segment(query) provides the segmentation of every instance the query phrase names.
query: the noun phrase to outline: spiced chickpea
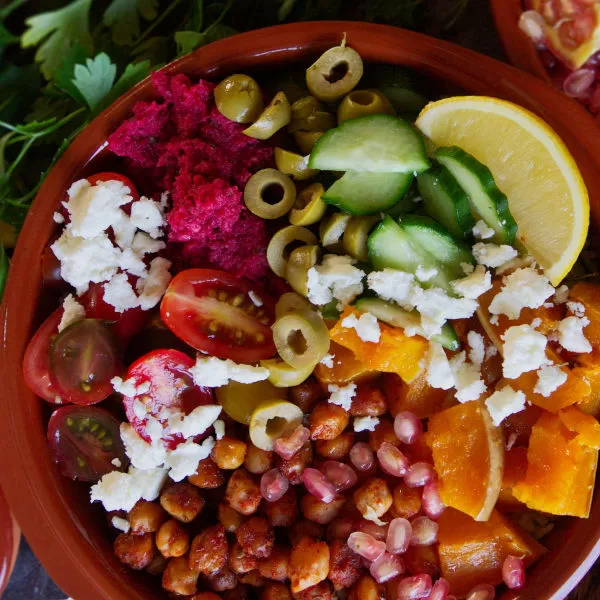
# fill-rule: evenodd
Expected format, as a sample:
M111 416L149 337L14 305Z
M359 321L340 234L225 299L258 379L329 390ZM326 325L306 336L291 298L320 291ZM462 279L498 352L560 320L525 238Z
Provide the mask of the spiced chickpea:
M245 521L245 517L239 513L226 503L223 502L218 505L218 520L223 526L226 532L230 533L234 533L241 524Z
M259 588L264 586L265 580L258 570L254 570L247 573L238 576L238 580L242 583L250 586Z
M197 592L197 584L199 572L189 568L188 556L183 556L170 559L162 576L162 586L165 590L179 595L188 596Z
M216 441L211 454L213 460L219 468L226 470L234 470L241 466L244 462L247 449L247 444L240 440L226 436L221 439Z
M313 459L313 452L311 443L307 441L297 453L290 460L285 460L278 456L275 457L275 465L292 485L299 485L302 481L302 474L306 468L310 465Z
M392 504L390 509L391 515L395 518L404 518L409 519L417 515L421 508L421 488L410 488L403 483L400 483L394 487L392 495Z
M257 447L253 443L248 443L247 451L244 462L244 466L247 471L254 474L262 474L272 468L273 460L273 452L263 450Z
M182 556L188 551L190 542L188 531L176 520L170 519L161 526L156 535L156 545L160 553L166 558L178 557Z
M349 413L339 406L328 402L320 402L312 411L309 416L308 423L310 430L312 440L332 440L339 436L347 426L349 422Z
M328 526L326 532L326 538L329 543L335 539L339 539L346 540L352 532L356 530L356 519L348 516L338 516L331 521Z
M358 581L351 589L347 600L381 600L383 587L376 582L374 578L369 575L365 574Z
M221 596L223 600L249 600L249 592L250 588L247 586L240 583L233 589L224 591Z
M324 399L327 395L319 381L315 378L311 376L301 384L289 388L289 393L290 401L297 405L305 414L309 414L319 401Z
M380 423L375 427L375 431L369 432L369 444L373 452L376 452L384 442L388 442L396 447L400 447L401 443L395 433L392 420L386 417L380 417Z
M128 519L131 527L131 531L136 534L153 533L157 531L167 518L167 515L162 507L157 503L144 500L139 500L129 513Z
M259 558L265 558L269 556L273 550L275 537L273 528L266 518L258 516L253 516L241 525L236 532L236 538L246 553Z
M211 489L219 487L224 484L225 480L224 475L212 458L209 457L199 462L195 474L190 476L187 478L188 482L199 488L207 489Z
M259 485L255 478L242 468L238 468L232 475L227 485L225 496L226 500L232 508L243 515L251 515L257 511L262 498Z
M161 575L164 571L168 563L168 559L163 556L159 553L156 553L153 558L150 564L146 568L146 572L154 576Z
M326 504L314 496L307 493L301 499L300 503L302 512L305 518L311 521L324 525L328 524L338 515L345 503L345 498L341 496Z
M350 414L355 417L368 416L378 417L386 413L388 408L386 399L383 393L375 382L367 382L358 386L350 408Z
M289 488L287 492L278 500L274 502L265 502L262 506L262 511L274 527L288 527L292 525L296 519L298 512L297 493L294 488Z
M258 569L261 575L268 579L282 582L286 580L288 576L290 553L290 548L283 546L275 546L269 557L261 560Z
M387 484L383 479L377 478L371 478L364 483L361 487L356 490L353 497L356 507L363 516L369 516L373 513L380 518L388 511L392 504L392 495Z
M333 600L331 586L328 581L322 581L316 585L301 591L293 594L293 600Z
M302 519L295 522L289 530L288 537L292 547L296 546L302 537L308 536L317 539L322 538L324 534L324 527L314 522L304 519Z
M197 488L185 482L180 482L173 485L162 492L160 498L160 504L172 517L182 522L186 523L190 522L198 516L203 508L205 503Z
M345 539L335 539L329 544L330 550L330 560L328 577L336 589L349 588L359 579L363 571L362 566L362 562L360 556L351 550L348 546Z
M204 592L200 592L195 594L188 599L189 600L221 600L220 595L219 597L216 593L205 591Z
M238 542L235 542L232 546L228 558L228 565L234 572L239 574L248 572L257 568L259 563L257 558L246 553Z
M316 540L304 535L292 549L289 564L289 576L291 583L291 590L293 594L300 592L317 584L326 579L329 571L329 561L330 557L329 548L326 542Z
M224 526L219 523L206 529L193 538L189 556L189 563L191 568L208 576L220 570L226 565L229 547L225 534Z
M278 582L267 582L261 592L260 600L292 600L292 596L288 586Z
M236 575L227 565L224 568L206 577L207 580L211 589L216 592L221 592L234 589L237 585L237 580Z
M154 538L153 534L149 533L138 535L131 533L122 533L116 537L114 544L114 551L116 556L122 563L135 570L142 570L149 566L155 554Z
M324 440L320 439L315 441L314 446L316 453L321 457L334 460L340 460L347 456L354 443L355 437L353 431L346 431L331 440Z

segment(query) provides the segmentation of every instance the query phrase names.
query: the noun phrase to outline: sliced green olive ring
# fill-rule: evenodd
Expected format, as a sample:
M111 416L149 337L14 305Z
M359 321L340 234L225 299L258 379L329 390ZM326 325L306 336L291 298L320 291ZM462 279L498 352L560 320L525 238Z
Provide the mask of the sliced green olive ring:
M214 92L215 103L219 112L229 119L239 123L250 123L256 120L263 110L264 104L260 87L254 79L246 75L240 74L235 74L226 78L217 85Z
M276 320L288 313L299 310L313 310L312 305L302 296L295 292L287 292L281 296L277 302L275 308L275 312Z
M341 102L338 108L337 115L338 125L347 120L373 114L385 114L396 115L395 111L389 100L378 90L355 90L346 95Z
M363 63L361 57L356 51L342 43L342 45L329 49L312 65L306 70L306 82L310 93L319 100L326 102L334 102L349 92L357 85L363 74Z
M316 143L323 135L325 131L311 131L299 130L293 133L296 144L303 154L310 154Z
M315 365L322 360L328 351L330 342L328 329L323 320L317 313L310 311L294 311L278 319L273 326L273 336L276 348L281 358L291 366L297 369L303 369Z
M339 212L333 214L327 219L321 221L319 232L322 245L329 250L334 252L343 251L341 240L347 226L350 220L350 215Z
M320 254L320 247L317 245L308 245L294 249L291 253L286 268L285 278L292 288L298 293L304 296L308 296L308 271L318 262Z
M287 264L291 250L290 245L296 243L296 245L313 245L317 244L317 237L308 229L303 227L293 226L287 226L275 233L271 239L267 248L267 260L270 267L276 275L284 278Z
M303 119L313 115L318 111L323 111L323 106L314 96L306 96L294 102L291 106L291 116L292 120Z
M324 111L318 111L313 114L307 116L303 118L293 118L288 129L289 133L294 133L298 131L318 131L323 132L336 127L337 123L336 117L331 113Z
M370 232L378 221L380 221L380 216L372 216L352 217L348 223L343 235L343 246L344 252L356 259L364 262L368 261L367 239Z
M289 102L286 96L283 92L278 92L270 103L264 110L253 124L243 131L244 134L256 139L265 140L269 138L282 128L289 124L291 120L291 110Z
M244 201L248 209L254 214L265 219L276 219L288 213L296 201L296 189L294 184L288 176L278 170L268 168L257 172L249 179L244 189ZM282 197L276 202L272 203L266 199L271 192Z
M283 173L290 176L299 181L308 179L313 177L317 174L316 170L308 168L308 156L305 156L276 147L274 153L277 169Z
M260 361L261 366L269 369L269 382L279 388L285 388L298 385L305 381L311 374L313 370L312 365L304 369L295 369L282 360L276 359L269 359Z
M322 197L325 191L323 186L319 183L314 183L305 188L301 193L297 195L295 204L289 214L289 220L293 225L308 226L319 222L325 214L327 206Z

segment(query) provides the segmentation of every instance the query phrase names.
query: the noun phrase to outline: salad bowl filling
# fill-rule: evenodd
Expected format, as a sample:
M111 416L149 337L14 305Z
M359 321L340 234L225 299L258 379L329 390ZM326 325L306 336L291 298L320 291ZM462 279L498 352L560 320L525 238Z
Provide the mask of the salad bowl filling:
M166 593L200 600L379 599L490 600L503 589L520 589L526 583L526 569L545 553L544 538L559 517L587 518L591 507L600 440L600 307L597 290L579 258L587 237L590 204L579 171L562 142L547 125L517 105L487 97L453 97L430 103L407 85L407 74L393 68L369 66L343 41L307 68L304 82L262 88L250 75L234 74L218 83L159 73L152 76L158 100L139 103L107 141L120 169L73 181L54 217L58 228L44 255L44 281L61 292L62 302L33 335L22 363L30 390L54 407L48 423L48 446L62 475L90 486L90 501L104 507L120 562L159 580Z

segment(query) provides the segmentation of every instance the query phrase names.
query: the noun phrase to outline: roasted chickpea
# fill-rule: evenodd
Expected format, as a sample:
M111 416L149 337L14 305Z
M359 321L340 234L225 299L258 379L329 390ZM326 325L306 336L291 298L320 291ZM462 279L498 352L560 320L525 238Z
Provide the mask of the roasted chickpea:
M247 446L245 442L230 437L226 436L216 442L211 454L212 458L218 467L225 470L232 470L236 469L242 465L245 459Z
M156 545L161 554L166 558L179 557L185 555L189 548L189 532L177 521L171 518L161 526L156 535Z
M320 402L312 411L309 417L308 422L311 433L311 439L316 440L318 439L329 440L336 438L342 433L349 423L349 414L340 406L327 402Z
M215 463L212 458L209 457L200 461L195 474L188 477L188 482L199 488L210 489L220 487L225 481L223 473Z
M269 556L274 546L274 533L273 528L266 518L258 516L253 516L240 526L236 532L236 537L243 549L245 553L249 554L258 558L265 558Z
M376 582L374 578L369 575L363 575L352 588L348 597L348 600L380 600L382 597L382 586Z
M168 563L168 559L163 556L159 553L156 553L153 558L150 564L146 568L146 572L151 575L156 576L161 575L164 571Z
M317 498L307 493L302 498L300 502L302 511L306 519L324 525L329 523L338 515L345 503L345 498L340 496L327 504L321 501Z
M288 535L290 543L294 548L297 545L301 538L307 536L318 539L323 537L324 533L324 527L315 522L304 519L296 521L290 528Z
M315 585L326 579L329 571L329 562L330 556L329 547L326 542L316 540L304 535L292 549L289 564L289 575L291 583L291 590L293 594L300 592Z
M417 515L421 508L421 494L422 492L420 488L410 488L403 483L399 483L393 490L392 497L392 504L390 508L390 512L394 518L404 518L409 519Z
M306 414L310 413L319 401L324 399L327 395L320 383L316 378L311 376L307 380L300 384L289 389L290 401L296 404Z
M332 600L333 597L330 583L327 581L322 581L314 586L293 594L293 600Z
M144 500L139 500L129 513L128 519L131 527L131 531L136 534L149 533L153 533L157 531L167 518L167 515L161 506L157 503Z
M258 570L254 570L244 574L238 575L238 579L241 583L255 587L261 587L265 584L265 579Z
M193 595L189 600L221 600L220 596L212 592L204 591Z
M261 592L260 600L292 600L292 596L288 586L281 583L275 582L267 582L265 586Z
M189 568L188 556L184 556L170 559L164 572L162 578L162 586L166 591L185 596L193 595L197 590L197 584L199 572Z
M173 485L162 492L160 498L160 504L171 516L180 521L186 523L190 522L198 516L202 510L205 503L197 488L185 482L180 482Z
M223 600L249 600L250 596L249 591L250 588L247 586L239 583L234 589L223 591L222 596Z
M275 462L276 466L292 485L299 485L302 481L302 474L312 461L313 457L313 453L311 443L307 441L297 453L290 460L285 460L278 456L275 456Z
M273 458L273 452L267 451L260 449L253 444L249 442L244 462L244 466L247 471L254 474L262 474L272 468Z
M226 118L239 123L250 123L258 118L264 108L264 104L261 91L257 83L252 77L242 74L234 74L221 81L214 90L214 97L217 108Z
M351 550L348 546L345 539L334 539L330 544L330 561L328 578L333 584L336 589L345 588L350 588L359 578L362 572L362 562L360 556Z
M351 415L356 417L367 416L379 417L387 412L387 404L386 399L383 393L374 382L369 382L358 386L356 393L352 401L350 412Z
M142 570L149 566L155 554L154 537L151 533L136 535L132 533L122 533L116 537L114 544L114 551L116 556L122 563L135 570Z
M386 482L382 479L377 478L373 478L368 480L359 488L354 492L354 500L356 507L363 516L369 516L373 513L380 518L389 510L392 504L392 495Z
M287 579L288 575L290 552L289 548L282 546L275 546L269 557L262 560L261 561L258 568L262 576L268 579L284 582Z
M257 569L259 562L257 558L246 553L237 541L233 545L229 554L228 561L229 566L236 574L244 573Z
M223 526L226 532L230 533L234 533L237 529L244 521L245 517L239 513L226 503L223 502L219 504L218 511L218 520Z
M241 467L233 473L227 485L225 497L230 506L235 510L243 515L251 515L257 511L262 498L259 485L251 475Z
M274 502L265 502L262 506L262 511L274 527L288 527L292 525L296 519L298 512L297 496L295 488L289 488L287 492L278 500Z
M323 458L339 460L347 456L354 443L355 434L351 431L346 431L331 440L316 440L314 445L316 453Z
M328 525L326 533L326 539L330 544L333 539L339 539L346 540L352 532L356 530L356 524L354 518L347 516L340 516L333 519Z
M189 560L190 568L200 572L205 575L210 575L222 569L226 564L229 549L224 527L220 523L204 530L193 539L190 551Z
M235 573L230 570L226 565L222 570L216 572L210 575L206 576L208 582L211 589L217 592L220 592L234 589L237 585L237 579Z
M397 447L400 447L401 443L395 433L392 420L386 417L381 417L379 423L373 432L369 432L369 444L374 452L376 452L384 442L388 442Z

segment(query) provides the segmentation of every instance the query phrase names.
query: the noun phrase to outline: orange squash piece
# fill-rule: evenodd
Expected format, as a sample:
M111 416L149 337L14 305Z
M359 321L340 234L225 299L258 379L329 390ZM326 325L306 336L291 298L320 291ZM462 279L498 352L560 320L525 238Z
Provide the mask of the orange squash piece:
M429 420L426 440L432 451L434 466L439 478L439 494L444 503L469 515L479 521L487 521L496 503L500 491L503 473L504 451L504 442L501 428L494 426L485 405L480 400L458 405L433 415Z
M408 550L402 555L407 572L413 575L417 575L423 573L429 574L434 579L439 577L440 569L440 563L437 548L434 544L429 546L409 546ZM388 595L388 598L393 598L394 596Z
M558 413L559 418L569 431L577 434L574 440L580 444L597 450L600 449L600 423L592 416L585 413L578 406L572 406L563 410Z
M586 282L578 282L570 289L569 296L570 300L584 304L586 311L586 316L590 321L589 325L585 328L585 336L595 348L600 346L600 286Z
M383 388L388 404L389 411L394 417L401 411L411 411L421 419L426 418L437 412L454 404L453 395L444 390L432 387L428 384L424 373L419 374L409 385L394 373L386 373L383 377Z
M534 404L526 405L524 410L512 414L505 418L501 425L504 430L504 434L508 445L511 441L513 445L527 447L532 429L542 412L542 409Z
M514 497L512 490L515 485L525 478L527 469L527 448L522 446L515 446L505 452L504 463L504 470L501 488L497 504L497 507L506 512L517 512L525 509L525 506Z
M441 575L448 580L452 594L461 597L468 593L475 585L484 583L496 585L502 582L502 564L508 555L518 556L524 560L526 567L536 561L545 551L544 547L496 510L492 512L487 522L478 522L461 512L448 508L439 519L438 550L440 562Z
M314 375L325 385L331 384L344 385L353 381L356 382L365 381L378 375L372 370L366 365L356 358L354 352L334 342L331 342L329 352L333 357L333 367L328 367L321 363L318 363L314 371Z
M575 359L580 366L574 368L573 371L589 384L590 388L590 394L586 397L580 400L577 405L582 411L597 418L600 417L600 350L594 350L590 353L577 355Z
M355 329L346 328L341 325L342 321L351 314L361 316L359 312L348 306L341 315L339 320L329 332L332 341L351 350L358 360L374 371L397 373L404 381L410 382L418 376L422 369L419 364L427 352L428 343L425 339L418 336L410 337L406 336L401 328L392 327L380 322L381 337L379 343L365 342L359 338Z
M532 509L552 514L585 517L589 516L598 458L598 450L581 444L576 439L580 434L568 430L559 416L544 411L532 430L528 451L528 466L525 478L512 489L516 499L522 502Z

